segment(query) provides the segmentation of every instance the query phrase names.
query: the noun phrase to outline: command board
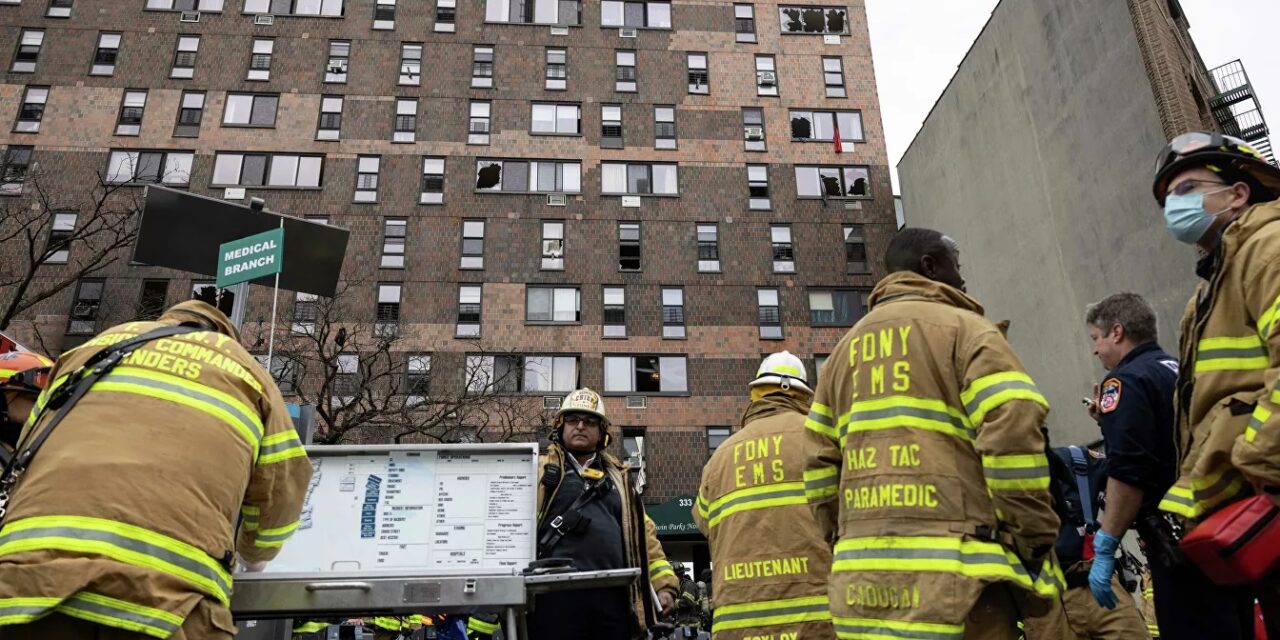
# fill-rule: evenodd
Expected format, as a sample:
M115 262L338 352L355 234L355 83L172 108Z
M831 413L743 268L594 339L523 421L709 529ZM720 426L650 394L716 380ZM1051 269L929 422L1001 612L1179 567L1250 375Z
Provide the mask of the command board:
M497 444L493 445L402 445L375 447L329 446L307 447L314 471L297 529L265 574L357 574L411 571L425 575L511 574L525 568L535 557L537 444Z

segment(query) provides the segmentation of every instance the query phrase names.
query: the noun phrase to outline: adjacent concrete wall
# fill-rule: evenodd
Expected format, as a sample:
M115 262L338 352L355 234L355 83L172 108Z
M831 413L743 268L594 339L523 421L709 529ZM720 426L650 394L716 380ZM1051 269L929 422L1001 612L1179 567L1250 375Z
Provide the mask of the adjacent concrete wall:
M1001 3L899 165L908 225L940 229L960 242L962 266L972 294L986 305L989 318L1012 320L1011 341L1054 408L1049 424L1054 440L1063 444L1096 440L1099 431L1083 411L1080 399L1102 375L1083 325L1084 306L1113 292L1130 289L1149 298L1160 313L1162 345L1176 352L1177 320L1194 284L1192 251L1169 238L1149 191L1153 161L1165 138L1127 6L1111 0L1010 0Z

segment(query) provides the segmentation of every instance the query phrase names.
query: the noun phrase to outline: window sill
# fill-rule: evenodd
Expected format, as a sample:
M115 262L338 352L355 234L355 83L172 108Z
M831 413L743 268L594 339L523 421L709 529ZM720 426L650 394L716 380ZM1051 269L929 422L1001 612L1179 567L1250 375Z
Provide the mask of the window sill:
M221 128L236 128L259 129L276 129L276 124L266 125L245 124L235 123L227 123L225 122L221 124Z
M724 273L720 270L700 270L696 273L702 274L715 275Z
M276 18L319 18L335 20L342 20L347 17L343 15L302 14L294 14L290 13L282 14L273 14L269 12L242 12L241 15L249 16L268 15L272 15Z
M220 189L235 188L250 190L248 189L259 190L284 191L324 191L324 186L288 186L266 185L239 185L217 184L210 184L209 188Z
M530 192L526 191L499 191L483 189L474 189L472 193L486 195L501 195L524 196L542 196L554 194L563 194L567 196L578 196L583 194L581 192L555 191L549 191L545 192L539 191Z
M657 397L692 397L691 393L687 391L681 392L637 392L615 391L605 391L601 394L606 397L619 397L634 396Z
M514 22L494 21L485 20L482 24L489 25L519 26L548 28L582 28L582 24L562 24L540 23Z
M657 27L639 26L617 25L609 25L601 24L599 29L605 30L634 29L638 31L674 32L673 27Z
M144 6L143 10L144 12L163 13L186 13L197 12L201 14L217 15L221 15L223 11L202 10L198 9L186 10L177 9L149 8ZM253 14L245 14L248 15L255 15Z
M798 32L781 31L779 35L788 36L809 36L813 37L836 36L844 37L850 34L846 32L838 33L820 33Z
M630 197L655 198L679 198L680 194L663 194L641 193L605 193L601 192L601 197Z
M789 141L793 143L805 144L806 143L817 143L829 145L834 145L834 139L815 139L811 138L805 139L793 138ZM867 139L841 139L841 144L865 144Z
M455 334L454 339L461 340L479 340L483 337L479 334L471 335L463 335Z
M630 336L610 336L601 334L601 339L606 340L626 340Z
M825 197L819 196L797 196L797 200L811 200L809 201L820 200L849 201L870 201L874 200L874 196L829 196Z
M523 323L527 326L582 326L582 321L565 322L547 321L531 321L527 320Z
M584 134L580 133L541 132L529 131L529 135L534 136L557 137L564 137L568 138L579 137L584 137Z

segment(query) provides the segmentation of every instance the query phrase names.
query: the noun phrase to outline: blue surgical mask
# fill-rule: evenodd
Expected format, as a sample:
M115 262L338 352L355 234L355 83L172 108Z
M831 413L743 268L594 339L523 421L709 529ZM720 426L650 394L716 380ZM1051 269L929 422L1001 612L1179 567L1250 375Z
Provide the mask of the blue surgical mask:
M1217 214L1206 211L1204 205L1204 197L1227 190L1221 189L1209 193L1193 192L1183 195L1171 194L1166 197L1164 215L1166 227L1174 238L1186 244L1194 244L1200 240L1214 223Z

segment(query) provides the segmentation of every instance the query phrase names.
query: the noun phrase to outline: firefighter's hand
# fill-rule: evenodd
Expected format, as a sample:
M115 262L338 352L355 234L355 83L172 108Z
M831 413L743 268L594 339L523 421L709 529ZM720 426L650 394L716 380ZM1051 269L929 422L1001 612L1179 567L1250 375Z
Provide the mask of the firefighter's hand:
M239 563L245 572L255 573L264 571L270 561L250 562L241 557L238 558Z
M661 613L664 617L670 615L674 609L674 597L671 591L665 589L658 592L658 598L661 608Z
M1115 568L1115 554L1120 540L1100 529L1094 537L1094 550L1095 554L1088 578L1090 589L1095 599L1099 605L1107 609L1114 609L1118 601L1112 586L1112 578Z
M1093 386L1091 401L1086 405L1086 409L1091 418L1096 422L1100 422L1102 415L1099 405L1100 397L1100 386L1096 382Z

